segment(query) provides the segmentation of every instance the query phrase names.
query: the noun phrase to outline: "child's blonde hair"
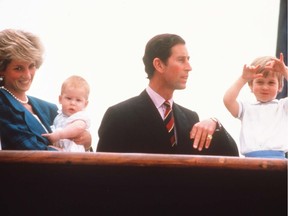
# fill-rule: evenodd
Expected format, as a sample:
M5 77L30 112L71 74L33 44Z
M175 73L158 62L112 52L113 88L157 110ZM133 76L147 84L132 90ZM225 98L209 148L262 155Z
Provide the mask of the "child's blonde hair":
M274 74L277 78L279 85L280 88L282 88L284 83L284 78L282 74L281 73L277 73L271 72L271 71L264 68L266 64L274 58L273 56L263 56L255 59L251 64L253 66L255 66L260 65L260 66L257 72L255 73L259 74L260 73L264 75L262 76L266 78L269 74L274 73ZM251 86L253 82L253 80L251 80L247 83Z
M62 84L61 91L61 95L64 92L67 87L83 88L85 90L86 96L87 101L89 96L90 90L90 88L88 83L83 77L75 75L68 77Z

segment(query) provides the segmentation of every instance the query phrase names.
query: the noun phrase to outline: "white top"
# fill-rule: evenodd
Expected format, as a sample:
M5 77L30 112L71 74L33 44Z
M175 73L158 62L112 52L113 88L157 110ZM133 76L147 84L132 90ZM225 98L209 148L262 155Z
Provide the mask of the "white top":
M80 111L70 116L65 115L61 110L58 110L59 114L55 117L53 124L53 126L51 126L52 131L59 130L66 127L69 124L76 120L81 120L85 122L86 124L86 130L88 130L90 126L90 120L87 115L85 111ZM61 139L54 145L61 148L65 151L74 152L85 152L85 149L83 145L76 144L73 140L67 139Z
M278 100L276 99L270 102L265 103L257 102L253 103L241 102L239 104L239 112L238 117L242 123L240 135L240 145L241 153L245 154L249 152L261 150L279 150L287 152L288 150L288 98Z

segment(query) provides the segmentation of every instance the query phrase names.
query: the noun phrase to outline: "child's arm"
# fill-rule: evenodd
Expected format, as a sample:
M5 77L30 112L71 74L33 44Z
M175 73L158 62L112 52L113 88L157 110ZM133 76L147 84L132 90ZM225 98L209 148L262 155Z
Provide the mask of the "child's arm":
M55 131L55 132L47 134L43 134L41 135L47 138L48 138L51 143L54 143L61 139L73 139L73 138L78 136L85 131L86 127L86 125L85 121L81 120L76 120L68 124L65 128L58 130Z
M223 100L224 104L228 110L232 115L232 116L237 117L238 115L239 109L239 105L236 99L237 99L238 95L239 95L240 91L244 85L248 82L241 77L239 77L233 85L228 89L224 95L224 96Z
M238 115L239 109L239 105L237 101L237 98L241 90L246 83L251 80L262 76L262 74L256 74L256 73L259 68L259 66L255 67L256 66L248 66L244 65L243 69L242 76L238 78L234 84L228 89L224 95L223 101L225 105L228 110L232 115L232 116L237 117Z

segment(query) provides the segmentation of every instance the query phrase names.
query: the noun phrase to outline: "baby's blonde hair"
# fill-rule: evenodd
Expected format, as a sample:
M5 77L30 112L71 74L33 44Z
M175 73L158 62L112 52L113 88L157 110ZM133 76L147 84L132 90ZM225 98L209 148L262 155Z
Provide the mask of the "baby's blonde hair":
M90 88L88 83L83 77L75 75L72 76L68 77L62 84L61 91L61 95L65 90L65 88L70 87L81 88L85 90L86 96L87 101L90 93Z

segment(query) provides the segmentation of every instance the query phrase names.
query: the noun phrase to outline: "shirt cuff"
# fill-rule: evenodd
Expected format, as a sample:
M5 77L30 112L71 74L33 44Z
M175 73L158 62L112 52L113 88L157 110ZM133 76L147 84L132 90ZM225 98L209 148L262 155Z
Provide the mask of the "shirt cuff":
M216 122L216 130L214 131L221 131L222 129L222 125L217 118L213 117L210 118L210 119L215 122Z

